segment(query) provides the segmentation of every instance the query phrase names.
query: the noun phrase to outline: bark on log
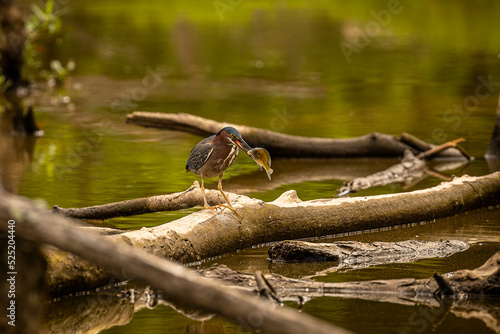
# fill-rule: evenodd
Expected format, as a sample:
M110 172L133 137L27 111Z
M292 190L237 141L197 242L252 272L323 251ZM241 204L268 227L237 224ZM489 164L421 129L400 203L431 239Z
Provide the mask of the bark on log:
M0 216L4 221L15 220L16 236L40 243L48 243L94 262L99 265L115 270L124 271L161 290L173 300L187 303L205 310L218 313L243 325L242 321L252 329L273 333L347 333L349 332L304 314L285 308L278 308L274 305L261 299L248 298L247 294L235 289L229 289L196 274L178 264L157 257L144 251L116 243L89 231L76 231L73 222L67 218L47 212L34 206L26 199L0 192ZM259 317L259 322L246 321L250 315ZM7 224L0 224L0 232L7 232Z
M227 210L216 212L209 210L203 210L164 225L107 236L118 244L125 244L145 249L156 255L184 263L189 263L231 252L258 244L289 239L295 239L374 229L406 223L419 222L452 215L485 206L500 204L500 172L480 177L465 176L432 188L406 193L359 198L323 199L302 202L293 191L284 192L277 200L267 203L244 196L229 194L234 207L243 215L242 219ZM62 294L74 291L83 287L89 288L107 284L113 277L111 273L104 271L77 257L50 251L48 255L49 283L53 294Z
M223 122L219 122L193 115L180 113L175 114L139 111L127 115L127 122L143 126L164 129L188 132L205 137L215 134L225 126L232 126L237 128L247 143L253 147L262 147L267 149L273 158L284 157L318 158L333 157L401 157L407 148L415 154L421 153L419 149L402 142L399 138L389 135L374 132L360 137L339 139L295 136L275 132L268 130ZM462 154L456 149L450 148L440 153L438 157L444 157L462 159Z
M414 240L410 240L397 242L383 242L365 243L354 241L342 241L331 243L314 243L302 241L293 241L287 240L274 245L268 250L269 258L274 262L305 262L330 261L334 262L339 266L365 266L379 264L408 262L412 262L420 259L446 257L469 248L468 244L464 242L455 240L450 240L442 242L427 242Z

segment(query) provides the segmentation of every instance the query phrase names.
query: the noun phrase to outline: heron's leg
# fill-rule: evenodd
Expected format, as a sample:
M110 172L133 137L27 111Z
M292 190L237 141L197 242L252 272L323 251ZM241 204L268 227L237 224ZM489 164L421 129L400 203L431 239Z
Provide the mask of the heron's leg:
M225 194L222 188L222 173L219 177L218 184L218 188L219 190L222 194L227 203L227 205L221 204L219 204L219 206L226 207L228 208L237 214L238 216L243 217L243 216L234 209L231 204L229 200Z
M201 189L204 202L204 208L210 208L210 207L207 202L205 193L204 182L204 175L201 175Z

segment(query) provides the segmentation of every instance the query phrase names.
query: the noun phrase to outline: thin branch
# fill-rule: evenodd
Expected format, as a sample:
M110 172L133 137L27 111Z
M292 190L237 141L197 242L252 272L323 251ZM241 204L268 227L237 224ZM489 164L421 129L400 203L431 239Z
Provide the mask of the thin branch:
M463 148L459 148L458 144L465 141L465 139L463 138L459 138L442 144L419 154L416 157L420 159L428 159L436 155L449 148L454 148L458 149L463 156L469 160L473 159L470 156Z
M52 209L53 212L77 219L96 220L102 220L116 217L120 217L144 214L165 211L171 211L180 210L204 204L199 188L199 184L196 180L193 185L185 191L176 193L128 200L100 205L78 208L62 208L56 205ZM219 191L210 190L206 190L207 201L211 205L215 205L225 203ZM233 199L239 195L232 194L230 199Z

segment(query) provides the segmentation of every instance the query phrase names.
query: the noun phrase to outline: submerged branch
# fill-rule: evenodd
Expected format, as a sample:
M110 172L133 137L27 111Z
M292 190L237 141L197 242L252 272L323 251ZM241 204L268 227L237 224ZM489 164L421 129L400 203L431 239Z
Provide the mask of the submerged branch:
M482 321L496 332L500 331L500 322L493 320L498 318L498 307L494 304L490 304L487 300L494 300L500 293L500 252L497 252L481 266L473 270L461 270L441 275L435 274L429 279L417 279L413 278L347 282L320 282L309 279L288 278L277 274L271 274L265 275L266 280L272 285L277 293L277 297L284 301L295 301L299 303L303 301L326 296L331 297L357 299L415 306L439 307L440 315L444 317L448 311L460 317L468 318L473 317ZM204 276L218 281L228 286L236 286L246 289L255 289L257 283L253 275L232 270L222 265L216 265L200 271Z
M400 304L411 304L415 302L430 303L429 298L433 299L431 305L436 305L435 293L438 288L447 289L446 293L458 299L475 299L479 301L483 298L499 296L500 290L500 252L497 252L481 266L473 270L464 269L443 275L433 275L432 279L419 279L411 278L346 282L320 282L305 278L301 279L289 278L276 274L268 274L264 277L274 289L281 300L292 300L299 296L310 298L314 297L333 296L347 298L357 298L371 300L382 300ZM234 271L222 265L215 265L207 269L199 271L206 277L219 280L225 285L245 287L249 289L255 289L257 285L254 275Z

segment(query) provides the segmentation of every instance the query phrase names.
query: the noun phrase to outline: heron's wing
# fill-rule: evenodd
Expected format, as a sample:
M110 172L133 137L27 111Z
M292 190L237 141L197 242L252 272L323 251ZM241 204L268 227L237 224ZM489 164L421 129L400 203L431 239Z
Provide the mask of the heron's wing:
M190 170L192 171L200 169L206 162L209 158L213 151L213 146L209 143L200 142L193 148L186 164L186 170Z

